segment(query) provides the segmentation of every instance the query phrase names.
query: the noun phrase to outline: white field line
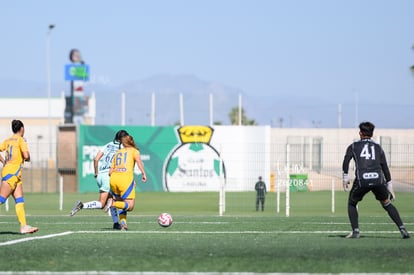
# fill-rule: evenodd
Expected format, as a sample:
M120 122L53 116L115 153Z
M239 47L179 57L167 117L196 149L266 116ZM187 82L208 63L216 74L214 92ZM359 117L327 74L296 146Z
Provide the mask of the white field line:
M0 275L52 275L56 274L57 275L118 275L121 273L118 271L64 271L60 272L56 271L23 271L19 272L11 271L0 271ZM249 272L154 272L144 272L146 271L138 272L128 272L122 271L122 274L129 275L257 275L257 273ZM397 275L411 275L414 273L338 273L338 275ZM276 273L259 273L262 275L287 275L285 274L294 275L331 275L332 273Z
M321 225L348 225L351 223L347 222L303 222L303 224ZM359 222L359 224L368 225L393 225L395 224L391 221L389 222ZM414 223L410 223L404 222L404 225L413 225Z
M74 231L73 234L286 234L284 235L291 234L346 234L351 231L331 231L327 230L323 231L171 231L166 228L165 229L157 230L135 231L112 231L114 230L108 231ZM399 233L399 231L363 231L364 234L395 234Z
M54 234L40 236L28 237L5 242L0 243L0 246L4 246L11 245L24 242L41 239L43 239L52 238L72 234L75 232L67 231L69 232L65 232Z
M0 243L0 246L5 246L12 245L29 241L42 240L40 239L54 238L74 234L140 234L180 234L184 235L193 234L253 234L317 234L345 234L350 231L331 231L327 230L321 231L171 231L167 229L161 229L163 230L131 231L99 231L70 231L40 236L29 237ZM400 232L394 231L364 231L364 234L395 234Z
M55 224L53 225L60 224L64 224L62 225L71 224L96 224L96 222L73 221L72 221L69 221L65 222L38 222L41 224ZM203 221L197 222L188 222L174 221L174 224L208 224L215 225L213 224L221 225L226 224L230 224L233 222L201 222ZM129 221L128 219L128 224L152 224L157 223L157 222L156 218L154 221ZM10 222L6 221L8 222L0 222L0 224L9 224ZM108 222L110 221L109 219Z
M45 225L49 224L58 225L58 224L63 225L69 225L67 224L75 225L79 225L96 224L96 222L74 221L63 221L61 222L40 222L40 224ZM221 222L213 222L191 221L187 222L183 221L174 221L174 224L198 224L220 225L236 223L238 222L229 222L225 221ZM324 225L349 225L349 222L304 222L301 224ZM360 225L394 225L394 222L360 222ZM157 222L156 220L152 221L128 221L128 224L153 224ZM404 222L405 225L414 225L414 223L408 222ZM3 221L5 222L0 222L0 224L9 224L9 221Z

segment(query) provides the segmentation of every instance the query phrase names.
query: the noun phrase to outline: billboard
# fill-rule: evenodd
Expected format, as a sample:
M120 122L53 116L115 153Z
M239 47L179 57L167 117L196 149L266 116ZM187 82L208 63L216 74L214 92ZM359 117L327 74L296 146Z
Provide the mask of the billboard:
M68 64L66 65L65 66L65 80L70 81L89 81L90 76L90 72L89 65L81 64Z
M159 191L182 192L207 191L218 191L221 183L226 184L226 189L230 191L239 191L254 190L254 184L260 174L265 180L270 173L270 127L253 126L249 127L229 126L218 126L213 128L209 126L197 125L155 127L151 126L99 126L79 125L78 136L78 173L79 193L97 191L94 175L93 160L101 147L113 139L116 132L121 129L126 130L133 137L141 153L141 157L147 174L147 183L142 183L139 169L135 168L135 179L137 183L136 191Z

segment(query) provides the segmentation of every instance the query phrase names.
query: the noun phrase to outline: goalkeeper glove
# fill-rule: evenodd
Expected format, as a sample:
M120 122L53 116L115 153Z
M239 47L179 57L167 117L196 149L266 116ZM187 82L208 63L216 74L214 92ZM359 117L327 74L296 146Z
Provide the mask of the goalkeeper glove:
M349 184L350 182L349 177L347 173L343 173L343 187L344 191L348 191L349 189Z
M394 201L396 197L393 189L392 181L388 181L390 182L387 182L387 189L390 195L390 200Z

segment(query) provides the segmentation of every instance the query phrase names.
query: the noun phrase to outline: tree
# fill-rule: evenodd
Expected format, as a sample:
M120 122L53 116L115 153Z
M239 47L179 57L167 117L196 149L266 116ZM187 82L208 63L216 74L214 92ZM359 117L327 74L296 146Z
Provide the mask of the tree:
M413 64L410 68L412 73L413 73L414 76L414 66ZM413 51L414 49L414 44L412 47Z
M237 107L233 107L229 113L228 115L232 125L239 125L239 108ZM241 108L241 119L242 125L257 125L257 124L254 119L249 119L246 117L245 112L243 108Z

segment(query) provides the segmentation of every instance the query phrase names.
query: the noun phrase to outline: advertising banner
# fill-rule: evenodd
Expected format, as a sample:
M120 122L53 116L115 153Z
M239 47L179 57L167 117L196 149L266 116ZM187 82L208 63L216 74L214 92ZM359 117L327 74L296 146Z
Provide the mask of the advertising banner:
M89 65L83 64L66 64L65 67L65 80L70 81L89 81L90 75L90 70Z
M290 180L290 190L291 192L300 191L309 191L308 184L308 175L306 174L290 174L289 178Z
M135 168L135 178L137 185L137 191L159 191L182 192L207 191L218 191L221 184L226 184L226 189L230 191L252 191L258 176L262 176L269 183L270 171L270 127L257 127L220 126L216 127L194 125L157 127L147 126L94 126L80 125L78 135L78 161L79 193L97 191L94 175L93 160L96 155L103 145L113 140L116 132L121 129L126 130L133 138L140 151L142 160L147 174L147 183L142 183L139 169Z
M162 174L164 161L167 157L172 148L178 144L177 136L174 127L149 127L142 126L138 127L130 126L93 126L79 125L78 156L78 172L79 192L86 192L97 191L97 187L94 175L93 160L96 155L102 146L113 140L117 131L123 129L127 131L133 138L140 151L142 160L147 174L147 182L142 184L138 169L136 168L135 179L137 184L136 191L164 191Z

